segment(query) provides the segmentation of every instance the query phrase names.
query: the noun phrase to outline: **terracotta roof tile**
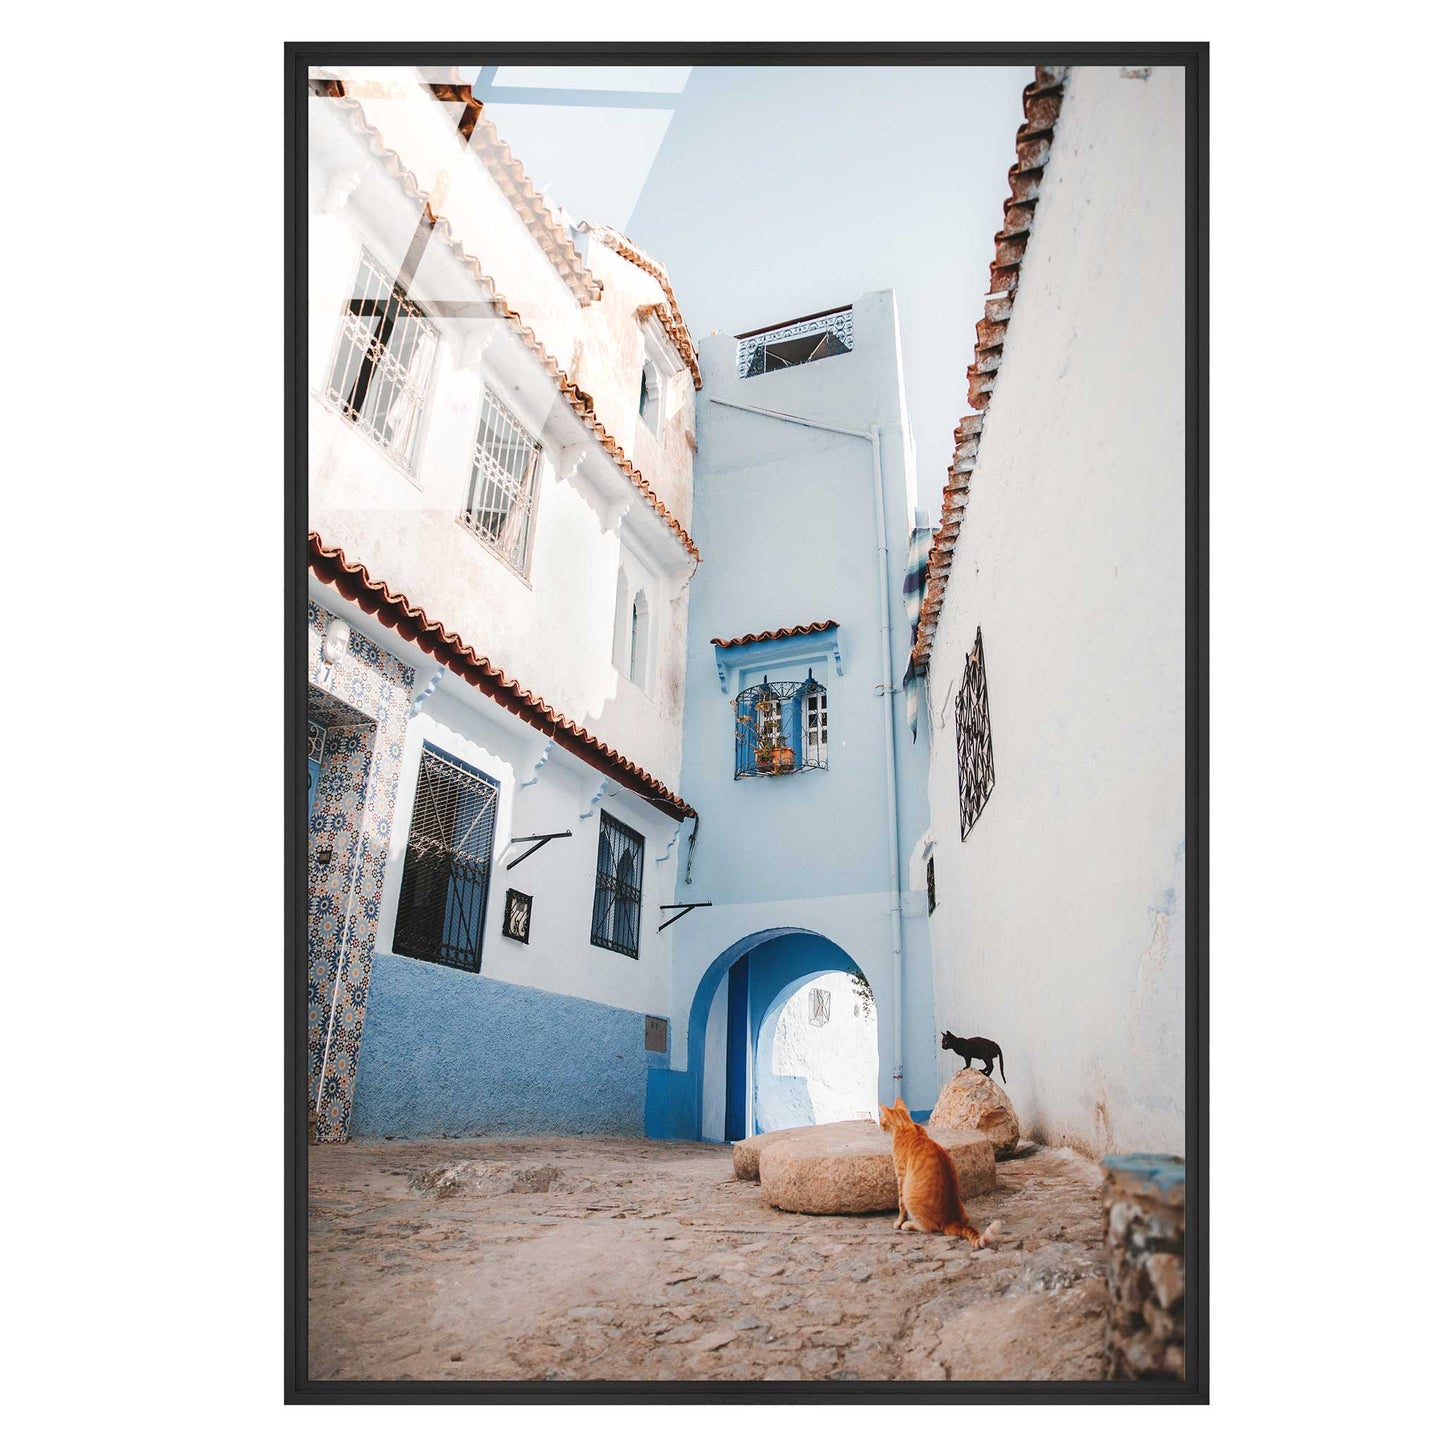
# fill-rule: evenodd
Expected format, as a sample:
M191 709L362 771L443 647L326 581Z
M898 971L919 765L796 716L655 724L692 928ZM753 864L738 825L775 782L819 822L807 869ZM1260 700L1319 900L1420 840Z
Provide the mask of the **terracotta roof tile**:
M584 306L601 297L602 287L587 269L574 243L485 113L483 103L475 97L469 84L445 83L425 87L440 101L461 103L473 112L468 144L530 230L541 249L577 299ZM312 79L312 93L330 98L364 98L369 91L365 83L334 79Z
M1007 332L1043 175L1065 91L1067 67L1040 66L1023 93L1024 121L1016 135L1016 161L1009 171L1010 196L1004 204L1004 228L997 233L983 318L977 323L974 361L967 371L968 401L975 413L962 417L954 435L956 448L943 491L940 524L929 555L926 583L912 660L918 669L927 665L945 596L957 539L961 531L988 405L1004 358Z
M395 152L387 148L380 132L370 124L360 103L346 96L332 96L354 129L364 139L387 173L397 180L409 197L421 201L434 222L434 233L489 294L488 299L498 317L505 320L515 335L523 342L548 372L569 406L598 439L613 461L667 525L695 561L701 561L699 551L687 532L658 497L657 493L596 416L591 398L574 384L499 290L495 281L452 235L450 224L445 216L434 216L426 193Z
M453 632L446 630L401 594L392 591L384 582L373 580L364 565L351 563L340 548L327 547L316 532L307 534L310 571L407 640L423 650L482 693L553 739L556 743L675 818L696 817L696 811L661 782L499 670Z
M743 636L726 640L715 637L710 640L713 645L727 648L762 641L776 640L815 633L840 626L836 621L828 620L757 633L749 633Z
M689 369L694 381L695 390L701 390L702 379L696 351L671 285L666 268L614 229L597 223L583 222L578 228L594 235L611 249L658 281L667 300L666 306L657 308L660 320Z

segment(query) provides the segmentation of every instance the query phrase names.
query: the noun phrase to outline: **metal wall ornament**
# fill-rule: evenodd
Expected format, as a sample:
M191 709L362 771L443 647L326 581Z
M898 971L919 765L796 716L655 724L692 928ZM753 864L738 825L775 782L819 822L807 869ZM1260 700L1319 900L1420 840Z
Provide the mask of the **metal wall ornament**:
M955 704L956 734L961 822L961 838L967 839L996 783L982 638L980 626L959 687Z
M507 890L503 917L502 932L504 937L525 944L529 943L530 922L532 909L533 897L510 888Z

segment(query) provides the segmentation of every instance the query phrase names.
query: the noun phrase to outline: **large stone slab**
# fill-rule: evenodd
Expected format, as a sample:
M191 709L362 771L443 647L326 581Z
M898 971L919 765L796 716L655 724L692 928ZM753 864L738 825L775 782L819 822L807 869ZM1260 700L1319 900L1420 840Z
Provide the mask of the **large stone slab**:
M741 1180L755 1181L759 1180L759 1156L763 1148L783 1140L810 1133L820 1127L832 1127L814 1125L777 1130L753 1136L733 1144L733 1163L736 1177ZM876 1125L869 1121L858 1121L876 1129Z
M976 1129L989 1137L998 1152L1010 1150L1018 1143L1020 1135L1019 1121L1010 1100L998 1083L977 1069L968 1068L958 1071L942 1090L931 1116L930 1127Z
M872 1121L860 1120L788 1130L758 1137L757 1163L763 1200L774 1207L791 1212L818 1214L863 1214L897 1210L898 1202L891 1138ZM962 1196L967 1199L996 1188L993 1144L985 1135L973 1130L933 1130L927 1132L947 1150L958 1172Z

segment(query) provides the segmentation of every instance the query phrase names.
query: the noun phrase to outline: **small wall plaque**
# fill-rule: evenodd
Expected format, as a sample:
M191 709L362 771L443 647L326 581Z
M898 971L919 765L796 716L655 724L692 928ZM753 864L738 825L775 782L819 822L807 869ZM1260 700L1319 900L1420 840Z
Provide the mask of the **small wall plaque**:
M513 889L507 889L503 920L503 936L525 944L529 942L530 920L532 908L532 897Z
M664 1053L668 1052L668 1019L646 1015L645 1026L645 1048L647 1052Z

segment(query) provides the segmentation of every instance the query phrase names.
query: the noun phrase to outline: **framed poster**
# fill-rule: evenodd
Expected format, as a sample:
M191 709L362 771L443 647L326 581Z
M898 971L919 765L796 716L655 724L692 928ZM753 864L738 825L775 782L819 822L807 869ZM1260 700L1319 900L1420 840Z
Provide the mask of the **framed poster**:
M288 1046L288 1396L290 1400L1206 1400L1206 484L1202 451L1206 46L384 46L288 46L289 770L292 804Z

